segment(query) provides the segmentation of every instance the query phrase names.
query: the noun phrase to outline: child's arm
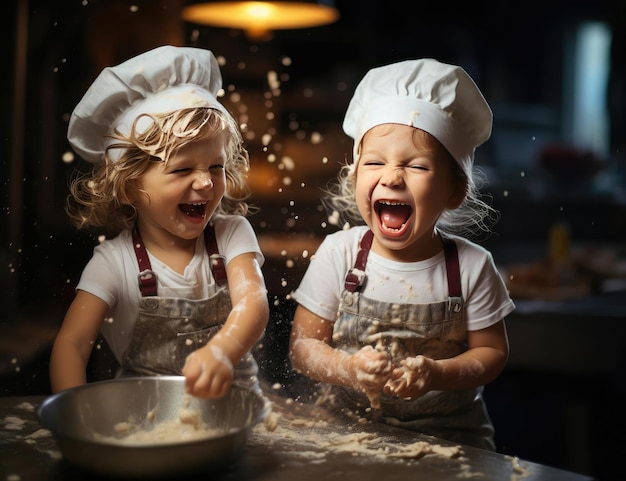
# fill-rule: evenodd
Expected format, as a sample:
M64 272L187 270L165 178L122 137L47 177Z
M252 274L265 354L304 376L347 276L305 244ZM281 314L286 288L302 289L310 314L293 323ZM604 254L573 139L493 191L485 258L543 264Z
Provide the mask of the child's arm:
M389 355L385 352L376 351L372 346L367 346L353 354L334 348L330 345L333 331L333 323L316 315L299 304L295 312L290 339L290 357L293 367L304 375L313 379L324 382L349 387L365 392L371 399L375 399L387 381L391 372L392 366Z
M497 378L504 368L508 359L508 340L503 320L491 326L481 330L468 332L468 350L452 358L447 359L435 360L422 356L418 356L403 360L400 367L394 370L392 378L385 387L385 392L404 398L417 398L432 390L461 390L475 388L486 384Z
M223 327L206 345L189 355L182 371L186 378L186 391L195 396L205 398L215 398L224 396L230 387L233 379L233 368L261 337L269 321L269 307L266 288L259 264L254 253L246 253L233 258L227 265L228 284L233 307Z
M86 368L96 339L102 322L108 311L108 305L101 299L82 290L78 290L75 298L68 309L61 327L54 341L49 366L51 389L53 393L86 383Z

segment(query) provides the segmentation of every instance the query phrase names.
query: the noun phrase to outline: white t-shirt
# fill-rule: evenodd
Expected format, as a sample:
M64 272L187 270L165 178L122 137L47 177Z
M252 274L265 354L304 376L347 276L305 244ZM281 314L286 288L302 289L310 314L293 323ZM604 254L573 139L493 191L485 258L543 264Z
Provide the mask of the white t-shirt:
M102 325L101 332L119 362L130 341L138 311L139 301L141 296L138 280L139 268L133 245L131 231L125 230L115 238L107 240L95 247L93 256L84 269L77 287L98 297L109 305L109 313ZM210 269L210 260L202 234L197 240L194 256L181 276L148 252L149 259L158 281L158 296L192 299L204 299L214 294L218 290ZM242 216L215 216L213 220L219 253L226 257L226 264L239 255L251 252L255 253L260 266L264 261L254 230L246 218Z
M417 304L439 302L448 299L447 276L443 251L429 259L417 262L399 262L390 260L370 251L365 269L366 281L362 291L364 297L389 303L406 304ZM297 302L318 316L332 321L336 319L346 274L354 265L359 249L360 240L369 227L358 226L344 231L339 231L326 237L311 260L308 268L299 286L291 295ZM484 248L461 237L451 236L456 242L459 257L462 293L465 306L468 331L478 330L491 326L513 311L515 306L489 252Z

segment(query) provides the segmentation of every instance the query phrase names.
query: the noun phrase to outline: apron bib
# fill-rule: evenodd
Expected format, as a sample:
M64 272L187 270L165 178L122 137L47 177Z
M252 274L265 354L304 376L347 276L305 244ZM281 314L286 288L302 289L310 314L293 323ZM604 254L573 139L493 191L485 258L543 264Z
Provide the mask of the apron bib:
M366 345L378 348L384 347L396 364L402 359L420 354L435 359L441 359L453 357L467 350L467 335L457 250L454 241L443 237L449 295L447 300L428 304L397 304L374 300L361 295L361 288L365 280L365 268L374 233L368 231L361 241L359 253L354 266L347 274L333 333L333 346L352 354ZM380 397L381 408L376 414L381 421L403 428L422 432L431 435L493 450L493 429L481 394L482 388L468 390L432 391L417 399L405 400L382 393ZM370 410L370 402L364 393L339 386L330 386L332 396L324 396L337 408L349 406L353 410L364 413Z
M213 276L219 287L215 294L205 299L197 300L159 297L157 293L157 283L156 274L152 271L147 252L137 229L133 230L133 242L140 269L138 276L142 296L130 344L123 357L122 376L135 375L182 375L182 369L188 355L205 344L219 331L232 309L227 283L224 257L219 254L213 228L209 225L205 231L206 248L210 256ZM258 389L258 365L249 351L234 368L234 384L251 389Z

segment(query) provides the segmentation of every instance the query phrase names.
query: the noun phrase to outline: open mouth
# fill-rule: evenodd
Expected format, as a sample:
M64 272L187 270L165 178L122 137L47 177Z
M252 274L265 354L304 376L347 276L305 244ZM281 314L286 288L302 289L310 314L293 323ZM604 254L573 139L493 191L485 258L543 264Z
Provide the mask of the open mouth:
M179 209L186 215L193 218L204 218L206 210L206 202L198 202L200 203L179 204Z
M375 208L378 215L383 229L392 232L400 232L406 224L412 212L412 207L404 203L389 201L378 201Z

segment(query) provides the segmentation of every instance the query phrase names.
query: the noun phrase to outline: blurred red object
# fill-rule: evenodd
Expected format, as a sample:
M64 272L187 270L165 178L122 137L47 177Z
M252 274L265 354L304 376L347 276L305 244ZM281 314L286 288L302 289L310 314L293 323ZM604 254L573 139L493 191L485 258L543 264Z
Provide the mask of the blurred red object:
M591 150L584 150L576 147L560 144L553 144L545 147L541 152L538 159L540 166L552 175L560 180L571 181L589 180L605 167L606 163L600 159Z

